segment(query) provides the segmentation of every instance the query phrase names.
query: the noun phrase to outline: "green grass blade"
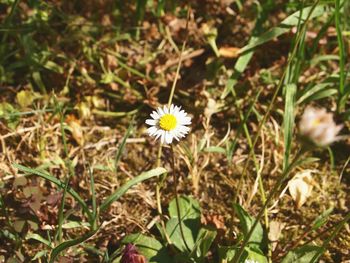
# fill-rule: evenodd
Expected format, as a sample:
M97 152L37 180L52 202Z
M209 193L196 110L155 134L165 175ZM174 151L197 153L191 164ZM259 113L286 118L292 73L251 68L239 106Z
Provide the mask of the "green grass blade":
M324 83L320 83L313 86L310 86L306 88L300 92L298 90L297 95L297 104L306 104L311 101L315 100L319 98L319 96L318 94L326 92L330 90L329 87L333 86L335 84L332 82L322 82ZM329 96L333 95L330 92Z
M248 120L256 102L257 102L260 95L263 89L261 88L256 94L254 98L251 101L248 109L244 116L239 116L242 118L241 121L241 122L237 130L237 132L233 141L228 143L227 150L226 155L227 153L227 157L229 164L231 164L233 155L236 149L238 139L240 135L243 130L244 126L246 126ZM235 93L233 93L233 94L235 98Z
M111 195L102 203L100 207L100 211L102 212L107 209L111 204L112 203L117 200L124 194L133 186L143 181L162 174L166 173L167 171L165 168L159 167L149 171L141 173L140 175L132 179L126 183Z
M326 5L318 5L313 11L309 18L308 17L313 7L306 7L302 10L296 12L289 16L281 22L279 26L275 27L261 35L253 41L247 45L243 47L240 51L240 53L244 53L275 38L285 33L286 33L294 27L298 25L300 18L303 24L307 18L310 20L324 14L326 10ZM301 12L302 14L301 19L300 16Z
M224 91L221 96L221 99L223 99L230 93L232 93L232 90L236 84L238 80L238 79L245 70L249 63L254 53L253 49L249 50L251 51L246 52L240 56L236 62L234 67L234 71L228 80ZM258 5L258 9L259 13L255 25L252 36L248 42L248 46L256 42L258 38L257 36L259 36L262 32L263 27L262 26L268 18L269 13L271 8L271 6L268 0L261 8L259 4Z
M135 38L138 40L139 39L140 31L140 27L142 22L144 18L145 12L146 10L147 0L137 0L136 3L136 22L137 26L135 34Z
M97 226L96 222L97 218L97 210L96 193L95 188L94 177L93 172L91 167L89 167L88 170L90 178L90 186L92 198L92 211L93 221L89 223L92 225L93 230L95 230Z
M235 85L237 84L238 80L238 79L244 71L249 63L252 57L254 52L252 51L244 54L239 57L234 67L234 71L228 80L224 91L222 95L221 94L221 99L223 99L230 93L231 93ZM256 38L252 37L254 38L251 38L250 43L252 43L254 42Z
M340 231L350 220L350 213L348 213L341 222L338 223L335 229L331 234L323 243L321 248L322 248L313 258L310 262L310 263L314 263L319 261L318 260L321 256L326 250L329 245L330 242L337 236Z
M98 230L93 230L95 231L91 231L84 235L79 238L67 241L62 243L53 249L51 253L49 262L52 263L53 263L58 255L62 252L70 247L78 245L88 239L95 234Z
M115 155L115 173L117 174L119 162L123 154L127 139L128 139L132 131L134 123L134 117L131 121L129 126L121 142Z
M35 240L44 244L50 248L52 248L52 245L50 241L44 238L37 234L33 233L29 233L26 237L25 239L27 240L31 239Z
M58 224L57 235L59 242L61 242L63 233L62 232L62 225L64 221L64 211L66 196L70 181L71 177L74 176L74 169L72 165L71 161L68 157L69 155L67 143L67 140L65 132L64 113L62 108L56 100L56 98L55 97L55 101L58 106L59 111L60 115L60 126L62 139L63 147L66 159L65 164L68 168L68 175L66 175L65 184L59 209L58 216Z
M337 35L337 39L339 48L339 56L340 62L339 67L340 73L339 92L342 96L343 95L345 87L345 52L343 39L342 34L340 15L340 0L335 0L335 22Z
M295 84L288 84L287 86L286 84L286 89L285 104L283 128L284 128L284 152L283 169L285 169L289 164L289 160L291 151L291 147L293 134L294 123L295 117L294 118L295 98L297 88Z

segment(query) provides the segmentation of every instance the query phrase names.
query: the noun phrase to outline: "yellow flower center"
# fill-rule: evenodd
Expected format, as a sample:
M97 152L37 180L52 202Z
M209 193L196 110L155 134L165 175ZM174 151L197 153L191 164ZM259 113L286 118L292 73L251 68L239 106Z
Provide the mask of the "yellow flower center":
M176 127L177 121L175 116L171 114L166 114L162 116L159 121L159 125L163 130L170 131L174 129Z
M315 118L312 122L312 126L314 127L317 127L321 122L321 121L318 117L316 120Z

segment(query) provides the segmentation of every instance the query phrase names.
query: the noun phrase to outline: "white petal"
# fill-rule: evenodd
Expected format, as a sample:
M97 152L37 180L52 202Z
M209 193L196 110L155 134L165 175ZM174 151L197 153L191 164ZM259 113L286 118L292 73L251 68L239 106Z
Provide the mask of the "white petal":
M160 106L157 110L158 113L161 118L164 114L165 114L161 107Z
M156 134L157 130L157 128L153 126L147 129L148 134L152 136Z
M173 137L171 133L170 132L166 132L165 135L165 141L167 144L171 144L173 140Z
M165 141L165 134L166 136L165 131L163 131L161 135L161 143L164 143Z
M152 119L148 119L144 122L147 124L153 126L157 124L157 120Z
M169 113L172 114L174 113L174 106L172 103L170 107Z
M175 138L178 142L179 140L179 135L177 129L175 129L171 131L170 132L174 139Z
M160 118L159 113L158 115L157 111L153 111L150 115L152 118L156 120Z
M178 121L180 125L190 125L191 123L191 118L189 117L182 117L184 118L179 118Z
M165 132L163 130L159 129L158 129L155 134L156 138L157 139L162 136L162 134Z
M188 133L190 130L190 128L186 126L179 126L179 131L182 133Z
M169 110L167 106L165 106L164 105L163 110L165 114L169 114Z

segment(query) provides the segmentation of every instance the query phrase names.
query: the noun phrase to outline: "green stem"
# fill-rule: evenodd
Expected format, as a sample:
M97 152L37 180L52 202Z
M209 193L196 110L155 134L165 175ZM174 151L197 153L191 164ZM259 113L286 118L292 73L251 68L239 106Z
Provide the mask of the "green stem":
M339 48L339 52L340 64L339 63L340 76L339 91L340 95L344 95L345 83L345 68L344 70L345 64L345 54L344 45L342 37L341 23L340 18L340 0L335 0L335 20L337 36L337 40Z
M189 252L191 251L185 239L185 237L182 224L182 220L180 212L179 198L177 190L178 182L177 177L175 171L175 156L172 144L171 145L171 151L172 159L171 166L172 164L172 169L174 184L174 190L176 202L176 207L177 211L178 221L179 226L181 235L186 248Z
M167 175L162 175L159 179L157 184L156 187L156 195L157 207L159 215L162 215L161 198L160 190L164 180L164 177ZM161 156L162 152L162 143L160 143L158 151L156 163L156 167L160 167Z
M180 53L179 60L176 71L176 74L173 82L168 101L168 107L170 107L172 102L177 82L177 81L179 77L179 72L181 67L183 54L186 46L186 44L188 37L188 26L190 15L190 6L187 11L186 30L186 36L184 41L182 45L182 48ZM162 182L164 181L162 176L158 182L156 188L156 196L158 213L162 216L161 200L161 196L160 191ZM161 142L158 149L158 151L156 165L158 167L160 166L160 162L162 153L162 148L163 146Z
M71 161L67 158L69 158L68 148L66 140L64 125L64 114L60 105L59 106L60 118L60 122L62 138L64 151L66 160L65 162L68 167L68 174L66 178L64 186L63 193L59 210L58 219L58 232L57 232L59 244L60 243L62 242L62 227L64 219L64 209L66 197L71 176L74 174L74 170L71 164Z
M175 78L171 89L168 101L168 104L169 108L172 102L176 86L179 75L179 72L181 67L183 55L186 45L188 37L188 26L190 15L190 6L187 11L186 29L186 36L181 49L179 59L177 66Z

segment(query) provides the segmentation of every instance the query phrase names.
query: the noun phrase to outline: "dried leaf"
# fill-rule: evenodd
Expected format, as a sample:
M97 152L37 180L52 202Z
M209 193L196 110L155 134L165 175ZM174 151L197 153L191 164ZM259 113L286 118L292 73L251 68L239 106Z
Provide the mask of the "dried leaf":
M278 241L282 231L286 224L278 221L271 221L270 223L268 237L271 242L272 246L272 251L274 251L277 245L277 241Z
M16 188L20 186L24 186L27 185L27 181L26 177L22 176L17 177L15 178L13 183L13 187Z
M307 200L310 195L311 195L314 183L311 175L312 171L310 170L306 170L299 173L298 173L289 181L288 186L289 191L292 197L296 204L297 209L299 209Z
M82 128L79 121L73 116L75 115L68 115L66 120L67 122L73 137L75 140L79 145L83 145L84 143L84 136Z
M77 108L79 115L79 117L82 119L87 119L91 116L91 112L89 104L86 102L82 102L78 103L75 107L76 110Z
M239 54L240 48L234 47L222 47L219 49L219 53L221 57L230 58L235 58L239 56Z

